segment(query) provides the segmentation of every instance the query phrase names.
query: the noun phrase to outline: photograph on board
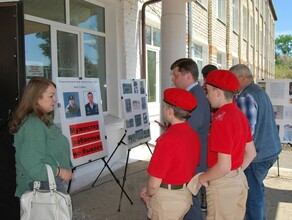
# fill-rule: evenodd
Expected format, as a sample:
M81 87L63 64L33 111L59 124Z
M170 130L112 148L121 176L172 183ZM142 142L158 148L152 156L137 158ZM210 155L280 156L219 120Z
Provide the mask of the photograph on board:
M64 92L63 95L64 100L65 112L66 118L80 117L81 115L80 109L79 98L78 92Z

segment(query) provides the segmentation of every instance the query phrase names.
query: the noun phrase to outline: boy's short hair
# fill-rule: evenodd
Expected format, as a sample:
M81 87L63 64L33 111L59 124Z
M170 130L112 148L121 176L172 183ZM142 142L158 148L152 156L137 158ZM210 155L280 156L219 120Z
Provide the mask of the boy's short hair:
M211 71L218 70L218 69L215 65L209 64L205 66L204 66L202 70L201 71L202 74L205 79L207 76Z
M193 59L189 58L182 58L177 60L171 65L170 69L172 70L177 67L182 74L183 76L186 72L190 72L192 76L192 77L196 82L198 79L199 73L197 64Z

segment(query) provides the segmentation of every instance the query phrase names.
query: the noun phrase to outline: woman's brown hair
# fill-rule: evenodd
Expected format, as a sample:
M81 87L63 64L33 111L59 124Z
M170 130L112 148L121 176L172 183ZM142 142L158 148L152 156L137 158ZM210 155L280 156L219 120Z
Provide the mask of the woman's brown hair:
M48 113L44 112L44 110L38 105L38 101L40 97L41 99L43 94L51 84L53 86L56 88L56 85L51 81L47 79L43 78L33 78L29 81L28 85L25 88L22 98L19 104L19 105L14 113L9 125L10 129L10 133L14 134L15 133L17 132L28 115L34 115L39 118L40 118L48 127L50 122L49 121L47 117Z

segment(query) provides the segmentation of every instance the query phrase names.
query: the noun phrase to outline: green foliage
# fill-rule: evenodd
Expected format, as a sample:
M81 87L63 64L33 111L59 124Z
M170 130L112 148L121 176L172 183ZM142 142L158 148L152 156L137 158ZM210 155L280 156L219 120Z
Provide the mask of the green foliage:
M279 35L275 40L275 42L276 50L281 51L282 54L285 55L292 56L292 35Z
M283 78L292 79L292 57L285 55L280 55L276 56L275 76L275 78Z
M275 40L275 44L276 48L275 57L276 64L275 69L275 78L283 78L292 79L292 35L279 35Z
M50 33L49 31L45 31L43 32L39 32L35 34L37 38L39 38L43 40L43 43L40 43L39 46L42 50L42 54L47 57L50 58L51 56L50 38Z

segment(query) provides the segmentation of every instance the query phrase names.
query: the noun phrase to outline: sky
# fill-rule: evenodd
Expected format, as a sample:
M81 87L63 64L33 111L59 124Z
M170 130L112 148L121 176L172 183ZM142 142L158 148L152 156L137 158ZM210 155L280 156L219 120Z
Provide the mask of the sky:
M276 12L277 18L277 20L275 26L275 37L276 37L280 35L285 35L289 34L292 35L292 10L291 12L292 6L292 0L272 0Z

